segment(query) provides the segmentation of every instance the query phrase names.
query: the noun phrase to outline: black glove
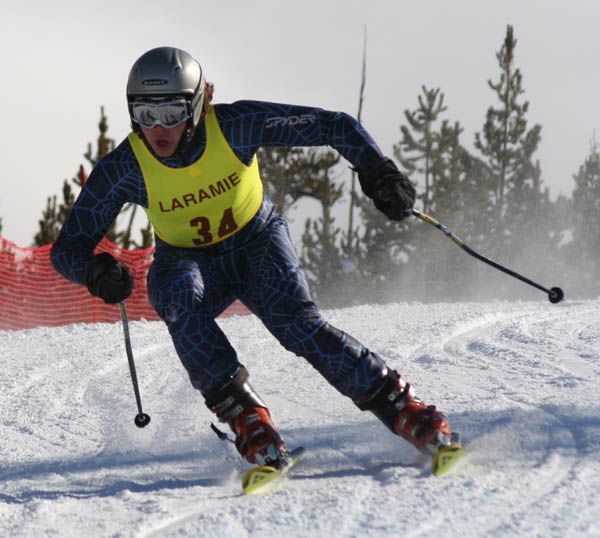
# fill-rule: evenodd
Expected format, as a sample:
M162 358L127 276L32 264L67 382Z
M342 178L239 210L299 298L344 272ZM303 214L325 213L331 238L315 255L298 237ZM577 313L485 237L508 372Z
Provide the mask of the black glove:
M123 301L129 297L133 288L133 278L130 272L122 263L118 261L109 253L101 253L92 257L89 261L86 267L86 284L88 289L91 294L102 299L108 304L115 304Z
M408 177L399 171L391 159L385 158L376 167L367 169L360 167L356 167L360 184L364 194L373 200L376 208L385 214L390 220L400 221L410 216L415 200L415 189Z

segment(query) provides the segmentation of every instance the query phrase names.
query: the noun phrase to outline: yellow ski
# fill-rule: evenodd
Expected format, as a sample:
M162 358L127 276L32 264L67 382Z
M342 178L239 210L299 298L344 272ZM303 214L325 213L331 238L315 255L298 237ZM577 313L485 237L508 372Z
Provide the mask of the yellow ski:
M432 456L432 473L436 476L442 476L447 474L453 470L456 465L466 454L464 448L459 444L451 444L441 448Z
M287 456L284 464L279 468L267 465L258 466L251 469L246 472L242 480L242 489L246 495L272 492L276 488L289 472L301 459L305 451L304 447L299 447L290 451Z

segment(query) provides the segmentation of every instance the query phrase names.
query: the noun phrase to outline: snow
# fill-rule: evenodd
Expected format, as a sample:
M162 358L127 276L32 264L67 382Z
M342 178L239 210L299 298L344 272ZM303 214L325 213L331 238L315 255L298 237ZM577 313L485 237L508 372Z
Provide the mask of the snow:
M600 390L600 301L567 302L557 305L541 302L370 305L326 312L327 320L363 341L411 380L422 398L443 408L468 446L470 457L457 473L441 478L432 477L426 460L403 441L389 433L370 413L362 413L336 392L305 361L286 352L254 317L233 317L220 322L251 373L251 383L269 404L276 422L289 445L307 447L306 457L283 488L267 496L242 496L239 483L246 467L231 445L220 441L209 428L212 417L179 363L165 327L159 322L132 322L131 334L144 410L153 418L147 429L137 429L132 421L137 414L120 324L99 324L0 332L2 374L0 378L0 535L9 537L271 537L457 536L531 537L600 536Z

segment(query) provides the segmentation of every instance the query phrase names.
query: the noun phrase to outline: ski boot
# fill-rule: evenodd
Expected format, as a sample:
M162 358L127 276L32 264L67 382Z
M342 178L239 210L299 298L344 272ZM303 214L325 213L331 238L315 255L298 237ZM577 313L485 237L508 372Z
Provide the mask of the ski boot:
M252 407L234 419L233 428L236 434L236 447L240 453L248 462L260 465L269 465L278 467L286 448L271 419L269 411L266 407Z
M361 410L370 410L394 433L402 437L422 452L431 455L436 453L441 448L450 445L452 441L449 424L444 414L437 410L435 406L429 406L415 396L414 389L401 374L394 371L389 371L371 396L354 402Z
M267 465L278 468L286 461L287 449L271 419L269 410L263 402L248 383L248 373L245 367L241 366L237 373L220 387L210 392L205 395L206 404L217 416L220 422L227 423L235 435L234 443L238 451L245 460L252 464ZM213 430L223 439L227 440L228 436L213 426Z

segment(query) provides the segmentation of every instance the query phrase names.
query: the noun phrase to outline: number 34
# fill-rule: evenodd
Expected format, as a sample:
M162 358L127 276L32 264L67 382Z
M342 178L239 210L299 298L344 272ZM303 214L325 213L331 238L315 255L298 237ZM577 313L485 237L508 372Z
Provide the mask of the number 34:
M197 229L196 231L199 237L193 239L193 243L197 246L201 246L209 244L213 242L213 235L211 232L211 224L209 219L203 216L199 216L190 221L190 226ZM217 238L222 238L234 232L239 227L235 221L232 208L231 207L224 210L217 232Z

